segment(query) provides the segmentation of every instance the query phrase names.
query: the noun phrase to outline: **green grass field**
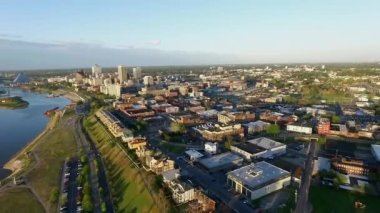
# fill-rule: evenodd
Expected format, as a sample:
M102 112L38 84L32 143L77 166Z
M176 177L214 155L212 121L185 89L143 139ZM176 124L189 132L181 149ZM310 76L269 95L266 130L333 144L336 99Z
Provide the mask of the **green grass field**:
M91 127L87 126L91 138L96 144L105 159L105 163L107 168L110 179L110 183L112 187L112 192L118 212L159 212L159 210L155 203L153 198L145 186L142 177L137 170L119 147L114 144L111 144L112 137L100 123L95 122L94 118L92 118Z
M322 187L311 187L310 194L310 198L313 208L313 213L352 213L375 213L380 212L380 198L372 196L365 195L361 195L356 193L352 193L348 191L341 190L337 190L332 188ZM354 206L355 201L359 201L366 205L366 208L362 209L355 209Z
M166 142L162 141L161 141L159 145L163 148L170 152L178 154L183 154L185 150L186 152L186 147L178 145L179 146L171 144L170 144Z
M49 200L52 189L59 186L60 182L60 171L66 158L76 155L77 151L77 143L75 142L74 131L74 125L66 125L66 121L61 121L59 125L41 138L38 145L36 146L34 150L37 156L39 156L39 164L27 175L27 179L35 190L47 204ZM51 205L51 208L55 209L55 205Z
M0 194L0 212L5 213L40 213L44 212L44 208L43 207L29 190L30 189L24 188L15 188L17 189L12 189Z

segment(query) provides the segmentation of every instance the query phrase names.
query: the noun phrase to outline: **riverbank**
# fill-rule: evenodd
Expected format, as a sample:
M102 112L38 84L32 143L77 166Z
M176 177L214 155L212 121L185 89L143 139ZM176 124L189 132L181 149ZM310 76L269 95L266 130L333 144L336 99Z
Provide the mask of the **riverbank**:
M11 172L13 173L9 176L13 176L18 173L24 169L26 162L24 161L23 163L24 158L23 157L27 156L30 151L37 145L39 140L50 130L55 126L58 120L61 115L61 113L55 113L54 116L50 117L49 121L46 126L44 130L39 134L30 142L11 158L8 162L4 164L3 168L6 169L13 171Z
M0 98L0 109L20 109L28 107L29 103L21 98L22 97L16 96L14 97L6 97Z

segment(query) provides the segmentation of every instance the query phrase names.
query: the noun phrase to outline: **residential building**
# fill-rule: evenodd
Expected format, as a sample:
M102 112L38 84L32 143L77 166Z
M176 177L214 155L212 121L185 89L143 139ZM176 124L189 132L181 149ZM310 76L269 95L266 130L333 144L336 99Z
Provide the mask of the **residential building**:
M224 140L228 137L231 136L244 137L244 128L242 128L241 124L222 125L218 124L206 124L194 127L193 126L193 130L198 133L203 137L203 139L210 141L218 141L220 142Z
M249 124L243 124L244 130L245 128L245 133L250 135L251 134L257 133L260 132L265 131L270 124L271 123L260 121L262 120L258 120L258 121L247 123Z
M237 192L245 196L249 199L254 200L281 189L289 185L291 181L291 177L290 172L284 170L280 168L268 163L263 161L257 163L248 165L227 173L227 184L233 188Z
M331 124L329 119L325 118L321 119L320 119L318 124L317 127L317 131L319 135L326 135L330 134L330 126Z
M175 202L179 204L187 203L188 202L195 199L195 192L194 188L190 185L184 182L174 181L170 182L169 183L168 187L169 187L172 193L172 197Z
M249 112L227 112L229 113L224 113L218 114L218 122L226 124L233 122L244 122L253 121L255 118L255 114L253 114Z
M102 109L99 109L95 114L98 119L102 122L115 137L122 137L125 129L123 125L118 118L117 118L112 114L109 112Z
M161 174L163 172L174 169L175 162L167 157L160 155L155 155L153 156L150 155L146 156L146 163L149 169L155 173L157 174Z

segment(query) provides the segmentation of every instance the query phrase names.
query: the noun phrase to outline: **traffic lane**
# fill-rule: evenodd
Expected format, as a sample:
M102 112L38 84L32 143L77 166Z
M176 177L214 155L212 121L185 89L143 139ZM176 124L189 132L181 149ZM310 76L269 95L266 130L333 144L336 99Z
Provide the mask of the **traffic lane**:
M108 212L115 212L112 201L112 199L108 183L104 167L102 160L100 156L97 156L98 163L99 161L101 165L99 165L99 173L98 178L99 184L103 189L104 197L104 201L106 205L107 211Z

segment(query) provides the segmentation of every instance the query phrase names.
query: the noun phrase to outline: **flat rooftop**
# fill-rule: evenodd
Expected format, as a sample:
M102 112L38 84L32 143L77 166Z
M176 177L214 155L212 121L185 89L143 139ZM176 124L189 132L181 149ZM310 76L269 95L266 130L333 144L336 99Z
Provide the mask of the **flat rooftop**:
M257 163L248 165L227 173L228 177L233 180L239 182L247 188L253 191L254 190L261 188L264 186L285 178L290 177L290 172L287 171L266 162L262 161Z
M371 145L373 152L376 156L375 156L378 161L380 158L380 145L374 144Z
M260 147L268 150L269 149L277 148L278 147L285 146L285 144L281 143L265 137L262 137L254 139L248 141L248 143L254 144Z
M263 148L252 143L243 143L234 145L233 146L238 148L242 150L251 154L254 154L262 152L266 150L266 149Z
M240 161L244 160L239 156L230 152L225 152L227 153L224 153L200 160L199 162L204 166L210 169L211 168L213 168L226 165L232 163L233 163L236 161Z

